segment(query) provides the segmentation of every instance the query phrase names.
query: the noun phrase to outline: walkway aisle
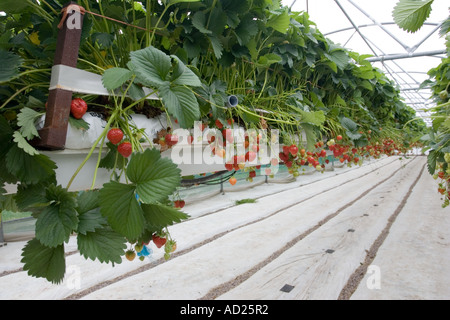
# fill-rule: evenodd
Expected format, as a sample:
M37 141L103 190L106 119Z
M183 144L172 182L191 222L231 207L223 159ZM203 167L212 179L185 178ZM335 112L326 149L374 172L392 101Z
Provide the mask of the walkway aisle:
M44 280L29 277L20 268L20 250L24 243L13 243L0 249L0 288L0 299L152 299L331 299L438 298L449 299L450 241L450 211L441 207L434 181L425 170L426 157L416 157L400 160L397 156L369 162L358 168L340 168L332 172L301 177L297 181L284 185L261 185L245 191L214 196L199 203L188 204L185 208L192 218L171 227L170 232L178 243L178 250L168 262L162 259L163 250L154 248L152 261L126 261L114 267L96 262L84 260L77 252L67 256L67 278L60 286L51 285ZM236 206L233 199L256 198L256 202ZM65 251L76 250L76 242L71 240Z

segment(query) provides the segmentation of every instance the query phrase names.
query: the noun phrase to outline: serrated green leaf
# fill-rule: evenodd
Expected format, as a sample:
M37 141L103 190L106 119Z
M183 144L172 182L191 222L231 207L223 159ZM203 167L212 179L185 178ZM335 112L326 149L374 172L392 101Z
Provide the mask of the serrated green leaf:
M44 181L55 180L55 170L57 166L47 155L39 154L32 156L27 153L16 145L14 144L9 150L6 156L6 167L9 172L17 177L18 179L27 184L35 184Z
M111 263L109 262L120 264L122 261L122 256L126 247L126 239L118 233L108 228L102 228L100 229L96 229L95 232L88 232L85 234L79 234L77 238L78 249L79 249L81 255L88 259L94 260L97 259L102 263Z
M64 277L66 267L65 263L64 246L60 245L53 248L48 247L42 244L35 237L26 244L22 251L22 258L21 262L24 263L23 270L28 271L28 275L40 278L44 278L55 284L61 283Z
M11 52L10 52L0 49L0 61L3 61L0 65L0 83L2 82L6 82L19 75L19 67L22 65L23 61L20 57Z
M16 142L18 147L22 149L28 154L32 156L37 155L40 153L33 147L29 144L19 131L15 131L13 135L14 138L13 141Z
M298 110L301 116L301 122L304 123L308 123L317 126L322 126L325 120L325 115L323 111L315 111L309 112L301 110Z
M259 57L258 60L258 65L265 66L270 66L271 64L278 63L282 61L282 59L279 55L272 53L270 53Z
M77 206L76 208L79 214L82 214L95 209L99 207L99 191L97 190L91 190L87 191L82 191L78 193L77 198Z
M120 87L127 81L131 79L133 75L133 72L129 70L124 68L114 67L115 68L110 68L104 71L104 73L102 77L102 82L104 87L108 90L114 90Z
M167 84L167 78L171 68L171 58L163 52L151 46L144 49L138 50L130 53L130 59L129 68L137 75L136 79L145 86L156 87Z
M174 192L181 182L181 171L169 158L162 158L159 151L155 149L148 149L141 153L134 153L127 167L127 175L130 180L131 181L136 184L136 192L138 195L140 200L146 203L165 200L168 196Z
M208 36L208 37L210 41L216 58L219 59L222 57L223 51L223 46L220 40L217 36L212 35Z
M38 112L34 110L27 107L23 107L20 112L17 116L18 123L17 121L18 126L20 126L20 132L23 136L24 137L29 140L35 137L39 136L37 129L35 124L37 119L43 115L43 113L42 112Z
M358 126L354 121L349 118L343 116L340 122L343 127L349 131L351 131L352 132L357 130Z
M103 187L100 191L100 210L103 216L107 218L112 229L129 239L137 239L144 229L144 218L142 210L136 198L135 192L136 186L124 184L112 181L103 185Z
M349 139L353 140L357 140L361 138L363 136L360 133L356 132L346 131L346 135L347 135Z
M429 16L431 11L431 5L434 0L399 0L394 8L392 15L396 24L401 28L406 31L411 32L415 32L420 29L420 28Z
M0 4L0 11L4 11L4 12L13 14L22 12L29 7L29 3L27 1L7 0L2 0Z
M77 230L77 234L84 234L84 235L88 232L92 232L97 229L101 228L107 224L107 219L100 213L99 192L98 190L91 190L87 191L83 191L78 194L77 200L77 204L78 204L76 209L79 214L79 220Z
M83 119L82 118L78 119L76 119L73 117L69 117L69 124L74 128L80 130L87 130L90 128L90 124Z
M187 67L184 64L177 56L173 55L171 56L175 61L175 65L173 75L171 81L172 85L185 85L189 86L200 87L202 84L200 80L196 74L191 70Z
M66 190L59 186L51 186L46 189L46 198L50 203L39 215L36 221L36 238L44 245L50 247L56 247L68 241L70 236L74 230L76 230L78 223L78 217L76 209L75 211L76 202L74 194L70 193Z
M189 218L189 216L181 211L171 207L159 204L143 204L142 206L147 224L154 230L160 230L163 228L173 224Z
M168 85L164 85L159 88L160 92L160 96L162 100L164 105L169 113L177 119L181 128L193 128L194 122L200 118L200 110L197 99L193 93L189 88L180 86L172 87Z
M427 167L428 171L432 176L435 172L436 168L436 162L438 153L434 150L431 150L428 155L427 158Z
M107 219L100 213L100 209L98 207L97 209L86 212L79 215L79 220L77 229L77 233L85 235L89 232L93 232L107 225Z
M290 22L290 17L288 11L284 11L278 14L274 14L271 18L270 17L266 25L281 33L286 33L288 28L289 28Z
M207 29L205 26L206 26L206 16L204 12L202 11L197 11L192 17L191 21L193 26L198 29L201 33L206 34L212 34L212 31Z

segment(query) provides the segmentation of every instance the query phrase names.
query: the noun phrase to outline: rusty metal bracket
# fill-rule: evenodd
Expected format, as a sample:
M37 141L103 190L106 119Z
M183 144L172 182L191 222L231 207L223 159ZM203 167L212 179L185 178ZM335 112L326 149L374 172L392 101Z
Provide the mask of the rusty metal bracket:
M72 99L72 91L57 88L49 90L46 114L44 127L39 132L40 138L33 140L32 143L35 147L42 149L55 150L61 150L65 148L66 138L70 112L70 107ZM77 64L79 50L84 16L84 9L72 1L65 5L62 11L62 16L59 29L54 60L54 65L63 65L76 68ZM71 23L74 21L78 22L75 24Z

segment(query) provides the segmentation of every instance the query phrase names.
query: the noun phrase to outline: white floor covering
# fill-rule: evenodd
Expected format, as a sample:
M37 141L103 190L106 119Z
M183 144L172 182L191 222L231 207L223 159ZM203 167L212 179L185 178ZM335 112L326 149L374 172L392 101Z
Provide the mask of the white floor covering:
M256 181L252 188L226 186L224 194L212 195L203 200L186 199L185 211L191 218L170 228L171 235L177 242L177 252L170 260L162 262L163 250L152 246L154 252L151 259L126 261L114 266L84 259L77 253L66 256L66 280L61 285L53 285L42 279L32 278L21 270L21 251L25 241L13 241L0 248L0 299L8 300L29 299L132 299L165 300L228 299L233 300L366 299L371 300L394 299L450 299L450 208L442 208L435 182L425 169L426 157L394 158L367 161L360 167L342 167L329 171L301 176L295 181L284 183ZM236 205L235 201L246 198L257 199L255 203ZM66 248L66 252L76 251L76 239L72 238Z

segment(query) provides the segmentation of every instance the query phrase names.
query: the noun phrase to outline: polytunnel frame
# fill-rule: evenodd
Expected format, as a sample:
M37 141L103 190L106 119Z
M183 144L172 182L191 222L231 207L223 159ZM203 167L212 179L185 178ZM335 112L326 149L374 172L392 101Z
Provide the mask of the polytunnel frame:
M420 57L434 57L440 59L444 58L446 51L444 47L442 50L416 51L422 44L434 34L438 32L442 23L432 22L423 22L424 26L435 26L425 37L421 39L413 46L408 46L384 26L397 24L393 21L387 22L380 22L369 14L352 0L346 0L365 16L374 23L368 24L356 24L354 20L341 4L341 0L333 0L345 16L352 26L335 30L324 34L326 37L333 34L347 31L354 30L343 46L345 47L355 34L358 34L373 54L375 56L365 59L371 63L380 62L384 68L384 72L388 74L392 80L396 83L399 88L401 96L405 99L404 103L415 110L417 115L422 118L427 125L431 125L430 113L425 110L436 104L430 98L431 93L423 93L425 89L421 87L422 82L413 76L413 74L427 74L427 72L405 70L395 61L398 60ZM386 53L381 49L368 37L360 30L368 27L377 27L404 48L405 52L395 53ZM387 62L388 61L400 70L394 70ZM289 7L291 8L298 0L294 0ZM307 11L309 0L305 0ZM381 54L377 53L376 48Z

